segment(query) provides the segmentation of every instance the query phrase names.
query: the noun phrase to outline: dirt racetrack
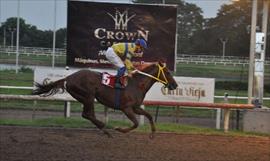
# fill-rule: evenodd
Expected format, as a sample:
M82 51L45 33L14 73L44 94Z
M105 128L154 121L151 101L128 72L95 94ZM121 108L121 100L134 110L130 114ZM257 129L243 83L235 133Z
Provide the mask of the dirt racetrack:
M113 134L114 138L108 138L99 131L94 129L73 129L51 128L14 127L6 126L0 126L0 160L3 161L87 161L181 161L266 161L270 161L270 141L269 137L238 137L228 136L184 134L166 133L157 133L155 139L151 140L148 138L148 134L144 133L134 132L127 134L121 134L117 132L109 131Z

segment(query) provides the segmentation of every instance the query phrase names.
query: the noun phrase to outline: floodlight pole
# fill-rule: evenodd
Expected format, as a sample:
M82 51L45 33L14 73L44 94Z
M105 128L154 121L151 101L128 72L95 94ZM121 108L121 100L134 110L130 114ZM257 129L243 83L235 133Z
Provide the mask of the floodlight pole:
M4 25L4 32L3 37L4 35L3 44L4 48L6 48L6 27Z
M16 44L16 75L18 72L18 67L19 69L18 65L19 53L19 40L20 26L20 0L18 0L17 11L17 29Z
M266 0L264 1L263 14L262 29L263 34L264 32L264 41L265 39L264 43L263 54L263 60L265 57L266 47L267 43L266 45L267 41L266 42L267 38L267 29L268 23L267 19L268 20L269 4L270 4L268 0Z
M253 0L252 5L252 9L251 26L251 30L250 47L250 52L249 69L248 87L248 103L251 104L252 102L253 90L254 84L253 86L254 76L254 69L255 51L255 42L256 30L257 12L257 0Z
M220 38L220 40L223 46L222 58L224 59L225 58L225 54L226 50L225 52L226 48L226 44L228 40L227 38Z
M54 68L55 64L55 50L56 36L56 0L54 0L54 23L53 38L53 44L52 59L52 68Z
M263 67L262 66L262 71L260 71L260 74L257 74L257 78L258 77L260 78L258 84L256 84L257 86L256 90L257 89L255 93L256 93L258 97L258 101L262 106L263 102L264 86L264 65L266 49L267 41L267 24L269 8L269 2L268 0L264 0L263 4L263 8L262 25L262 33L264 33L264 37L263 48L261 54L261 58L260 56L259 61ZM256 69L255 67L255 71L256 73ZM256 74L254 75L256 76Z
M1 0L0 1L0 27L2 25L1 21L2 23L2 17L1 10L2 12L1 6L1 2L2 4Z

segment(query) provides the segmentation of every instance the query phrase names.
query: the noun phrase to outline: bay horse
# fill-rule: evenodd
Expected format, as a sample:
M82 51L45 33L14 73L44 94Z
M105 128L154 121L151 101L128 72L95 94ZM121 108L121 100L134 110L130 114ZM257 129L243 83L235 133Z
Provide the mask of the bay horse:
M112 108L115 103L115 89L101 84L102 78L102 73L84 69L74 73L64 78L54 82L48 84L44 84L35 83L36 88L33 90L33 94L43 96L49 96L57 93L60 89L65 90L73 97L81 103L83 104L83 108L82 117L86 119L91 121L98 128L104 132L108 137L111 137L110 133L105 129L105 124L97 119L95 115L94 108L94 103L95 99L100 103L108 107ZM143 115L149 120L151 127L151 131L150 138L153 138L154 132L156 131L154 123L151 115L139 106L143 103L143 101L145 96L147 92L156 81L163 83L169 90L176 90L177 84L173 77L167 68L165 64L159 62L157 63L153 63L146 65L140 70L136 70L133 75L132 78L128 78L128 85L123 89L116 89L120 91L120 96L119 109L133 122L133 126L128 128L115 128L118 132L126 133L138 127L138 122L134 114Z

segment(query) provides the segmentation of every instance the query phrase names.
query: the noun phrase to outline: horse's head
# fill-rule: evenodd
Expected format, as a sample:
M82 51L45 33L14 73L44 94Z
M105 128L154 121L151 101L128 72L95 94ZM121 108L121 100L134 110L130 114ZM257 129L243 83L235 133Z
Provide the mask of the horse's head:
M167 64L163 63L160 62L156 64L158 68L157 76L155 77L157 77L159 82L163 83L165 86L166 87L170 90L172 90L176 89L178 85L177 84L171 73L166 66L166 65Z
M160 63L146 63L139 66L141 67L136 69L142 70L142 71L146 73L144 73L140 73L142 74L152 78L161 83L165 85L169 90L173 90L177 88L178 85L177 84L170 72L166 66L166 64L164 63L158 62Z

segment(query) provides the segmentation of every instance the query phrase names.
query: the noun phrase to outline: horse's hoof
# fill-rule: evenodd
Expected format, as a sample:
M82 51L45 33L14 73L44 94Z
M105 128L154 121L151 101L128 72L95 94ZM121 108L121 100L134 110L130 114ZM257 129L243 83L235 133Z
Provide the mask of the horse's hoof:
M118 127L117 127L113 129L117 131L119 132L124 133L125 133L123 129Z
M112 129L115 129L113 130L120 131L120 128L118 127L116 127Z
M154 133L151 133L149 136L150 139L154 139Z
M113 138L113 137L108 131L104 130L103 129L103 133L109 137L107 138Z
M105 134L109 137L107 138L112 138L114 137L110 134Z

